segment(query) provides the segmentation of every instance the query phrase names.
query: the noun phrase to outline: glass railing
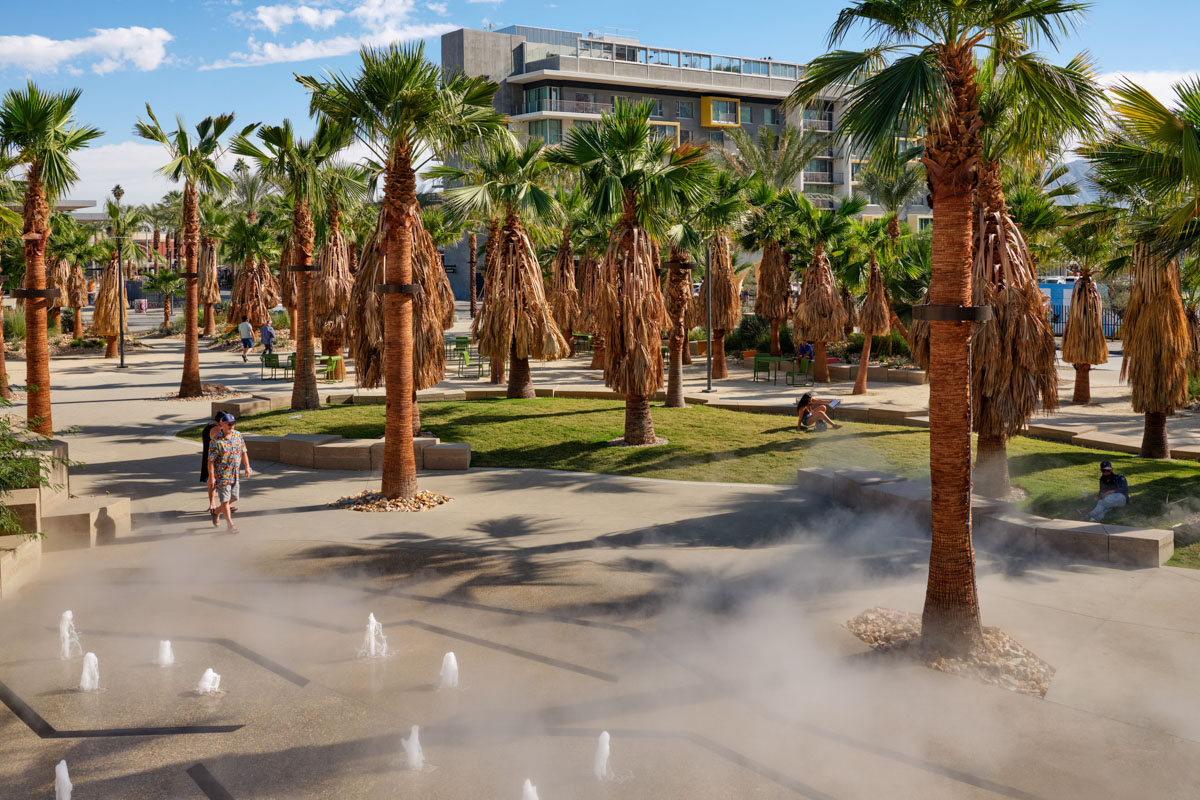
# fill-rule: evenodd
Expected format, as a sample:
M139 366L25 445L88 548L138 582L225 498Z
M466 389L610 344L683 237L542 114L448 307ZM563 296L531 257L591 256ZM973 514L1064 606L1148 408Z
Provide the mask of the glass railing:
M613 104L582 101L573 101L550 99L539 100L517 103L513 113L517 115L544 112L553 112L573 114L594 114L611 113L614 109Z
M803 176L805 183L841 184L843 181L843 173L818 171L804 171Z

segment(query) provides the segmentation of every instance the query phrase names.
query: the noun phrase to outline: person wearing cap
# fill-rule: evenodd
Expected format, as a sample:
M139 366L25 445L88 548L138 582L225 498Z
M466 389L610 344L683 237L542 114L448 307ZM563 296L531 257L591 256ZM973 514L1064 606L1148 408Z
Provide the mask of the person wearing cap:
M1129 489L1125 476L1114 472L1111 463L1106 460L1100 463L1101 474L1099 483L1098 502L1089 514L1089 519L1095 522L1102 522L1105 516L1112 510L1127 505L1129 498Z
M209 451L209 484L219 504L212 520L215 527L219 522L219 517L223 515L226 519L229 531L234 532L238 531L232 520L232 502L239 499L240 494L239 467L244 467L244 476L249 478L252 473L247 450L243 438L235 429L235 419L232 414L224 413L218 419L218 431L211 441Z

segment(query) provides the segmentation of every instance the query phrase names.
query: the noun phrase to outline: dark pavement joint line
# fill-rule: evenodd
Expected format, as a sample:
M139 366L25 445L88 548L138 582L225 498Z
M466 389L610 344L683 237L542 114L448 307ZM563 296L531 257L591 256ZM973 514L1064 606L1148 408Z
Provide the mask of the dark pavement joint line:
M240 729L241 725L156 727L66 730L60 731L51 725L10 688L0 681L0 700L41 739L100 738L111 738L115 737L181 735L234 732Z
M92 635L152 639L169 639L173 641L181 641L214 644L221 646L266 669L284 679L302 688L309 683L309 679L250 649L231 639L220 637L193 636L176 634L152 634L132 632L120 632L88 629L85 633Z
M234 800L233 796L212 774L202 763L198 763L186 769L187 773L209 800Z

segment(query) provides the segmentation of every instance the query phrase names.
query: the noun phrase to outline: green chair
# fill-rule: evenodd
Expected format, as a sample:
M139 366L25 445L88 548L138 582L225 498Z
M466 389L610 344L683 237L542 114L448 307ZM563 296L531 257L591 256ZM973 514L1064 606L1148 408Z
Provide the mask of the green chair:
M757 353L754 357L752 381L758 381L761 371L764 380L769 379L771 372L771 368L768 354Z
M323 357L325 360L321 367L322 380L326 382L336 382L343 363L343 356L330 356L328 357Z
M265 379L265 373L267 369L271 369L271 379L275 379L276 373L281 367L278 354L262 354L261 358L260 379Z
M281 366L283 373L283 378L287 379L290 377L294 379L296 356L295 352L288 355L287 360Z
M458 373L460 377L465 377L472 375L477 378L483 377L485 365L485 360L481 358L477 358L472 364L469 360L460 361L458 369Z
M785 378L785 383L792 386L813 384L813 364L811 359L807 358L800 358L797 369L787 372ZM798 378L801 382L797 383Z

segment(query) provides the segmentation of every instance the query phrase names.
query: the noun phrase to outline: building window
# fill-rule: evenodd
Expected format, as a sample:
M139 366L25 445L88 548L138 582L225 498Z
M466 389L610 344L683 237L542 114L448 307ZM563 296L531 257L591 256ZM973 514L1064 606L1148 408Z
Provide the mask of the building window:
M760 61L742 60L741 65L741 70L742 74L759 75L766 76L768 73L768 63L764 61Z
M736 73L741 73L741 59L721 56L712 56L712 70L717 71Z
M749 106L742 108L741 119L741 124L753 124L754 120L754 115L753 108Z
M770 73L771 77L788 79L793 80L797 80L797 68L795 65L772 63L770 65Z
M763 114L762 123L769 125L777 125L781 124L781 114L780 109L773 107L768 107L763 109Z
M691 120L695 118L695 109L693 101L678 101L676 115L678 119L682 119Z
M725 100L712 100L712 119L714 123L734 124L738 124L738 105L737 101Z
M680 143L679 127L677 123L657 123L651 122L650 125L651 130L654 134L663 136L669 139L676 145Z
M661 99L647 98L652 104L651 116L660 118L663 117L663 102Z
M724 147L725 139L724 132L720 131L708 132L708 140L711 145L722 148Z
M924 232L932 229L934 221L932 217L918 217L918 228L919 232Z
M682 61L682 66L686 68L704 70L712 70L712 58L709 54L689 53L681 53Z
M653 49L648 50L648 64L676 67L680 67L680 53L676 51L672 51Z
M682 143L686 143L692 141L692 131L685 129L680 129L679 134L679 141Z
M562 120L534 120L529 123L529 136L542 139L545 144L550 145L559 144L562 140Z
M559 106L560 94L560 88L545 86L532 89L524 90L525 113L534 113L540 111L556 111L561 110Z
M629 45L616 44L615 47L615 60L636 63L646 63L646 48Z

